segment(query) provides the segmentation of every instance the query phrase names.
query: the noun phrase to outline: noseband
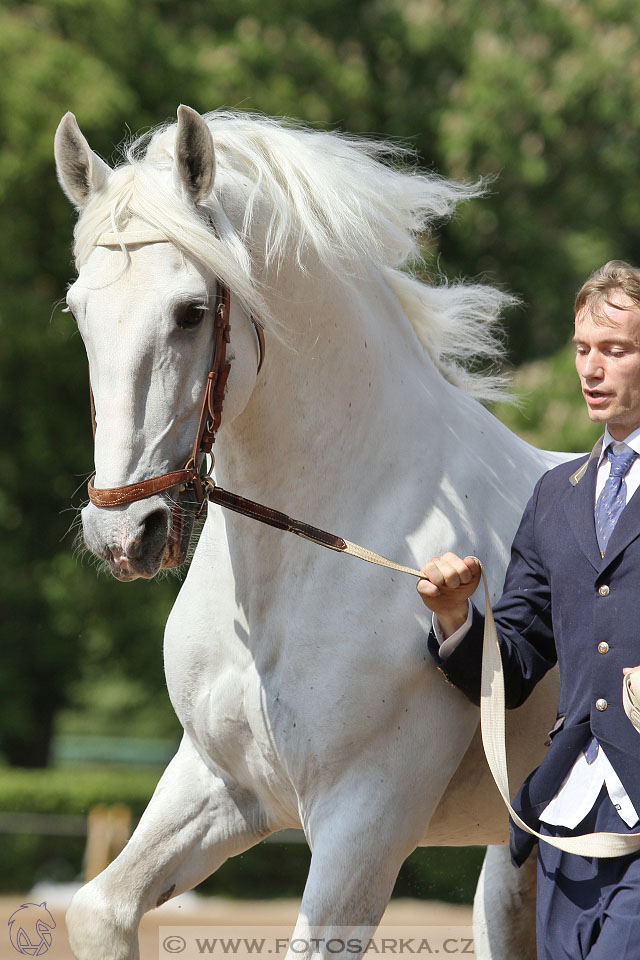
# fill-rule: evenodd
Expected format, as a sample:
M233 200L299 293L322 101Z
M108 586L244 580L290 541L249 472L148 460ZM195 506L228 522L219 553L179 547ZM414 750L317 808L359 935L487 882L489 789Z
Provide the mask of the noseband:
M198 426L190 456L182 469L116 488L95 488L94 483L95 473L88 482L88 492L91 502L98 507L114 507L138 501L178 486L181 492L189 487L193 488L198 506L202 509L206 501L203 479L199 471L199 465L202 455L210 454L221 420L226 385L232 362L226 358L226 349L230 339L230 290L218 279L216 293L212 356L210 367L206 380ZM139 244L169 242L164 235L150 231L132 231L121 235L105 234L96 240L95 246L119 247L123 244ZM263 363L265 348L264 332L261 325L254 317L250 316L257 338L259 356L257 370L259 374ZM95 406L91 389L91 413L94 437L96 430Z

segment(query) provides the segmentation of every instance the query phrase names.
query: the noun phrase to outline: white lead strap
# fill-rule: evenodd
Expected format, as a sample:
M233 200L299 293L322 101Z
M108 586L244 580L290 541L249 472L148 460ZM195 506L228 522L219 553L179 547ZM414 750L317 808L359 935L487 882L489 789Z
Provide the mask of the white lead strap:
M483 643L481 690L481 731L484 750L491 773L512 819L521 829L541 840L565 852L587 857L605 858L625 855L640 850L640 834L594 833L564 838L559 838L542 835L527 825L512 808L510 801L506 747L504 677L502 661L485 572L481 561L476 557L481 573L485 596L485 615ZM364 560L423 579L421 571L403 566L349 541L345 541L347 545L345 552ZM640 734L640 685L636 694L632 678L634 674L625 676L623 684L623 702L626 714Z
M640 850L640 834L594 833L574 837L558 838L542 835L528 826L513 809L510 803L506 753L504 679L502 662L485 573L479 560L486 602L482 666L481 697L481 730L483 744L488 764L497 786L513 820L522 830L565 852L587 857L612 857L625 855ZM634 717L627 714L639 733L640 727L636 721L640 716L636 704ZM623 700L631 701L625 676Z

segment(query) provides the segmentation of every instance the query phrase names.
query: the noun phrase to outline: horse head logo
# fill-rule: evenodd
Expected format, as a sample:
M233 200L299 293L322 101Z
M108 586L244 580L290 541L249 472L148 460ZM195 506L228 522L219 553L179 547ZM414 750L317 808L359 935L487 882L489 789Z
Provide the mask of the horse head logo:
M46 906L46 901L40 904L26 903L19 907L11 916L8 922L11 944L18 953L28 956L41 956L47 953L52 943L52 936L50 931L56 927L55 921Z

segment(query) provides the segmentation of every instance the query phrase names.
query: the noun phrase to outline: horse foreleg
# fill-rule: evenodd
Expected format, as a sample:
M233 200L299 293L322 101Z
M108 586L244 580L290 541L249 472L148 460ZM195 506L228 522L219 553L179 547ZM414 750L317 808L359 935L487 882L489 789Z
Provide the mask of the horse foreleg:
M215 870L230 856L248 849L268 833L257 800L244 792L233 793L206 765L185 735L177 753L163 775L138 826L124 850L104 871L78 891L69 908L66 919L72 951L78 960L139 960L138 927L143 914L150 909L191 888Z
M508 846L488 846L487 851L475 894L473 918L476 955L479 960L536 960L535 910L536 906L536 857L534 852L520 868L516 868L511 864Z
M414 848L420 835L421 825L411 826L412 814L399 795L390 805L388 795L384 808L376 805L375 786L371 785L366 797L351 798L344 802L342 818L339 809L319 828L308 833L313 856L295 929L291 939L290 960L315 957L319 954L328 958L337 954L346 957L358 949L340 949L340 943L362 944L362 952L374 933L388 903L401 865Z

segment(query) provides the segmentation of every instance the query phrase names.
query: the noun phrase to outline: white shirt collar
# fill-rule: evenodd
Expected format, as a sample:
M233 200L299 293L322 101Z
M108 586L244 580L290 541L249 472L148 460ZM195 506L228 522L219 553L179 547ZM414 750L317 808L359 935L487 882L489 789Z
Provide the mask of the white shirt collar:
M616 444L622 442L633 449L637 453L640 455L640 427L637 428L621 441L615 440L611 435L607 425L603 439L602 450L598 462L599 467L610 443Z

